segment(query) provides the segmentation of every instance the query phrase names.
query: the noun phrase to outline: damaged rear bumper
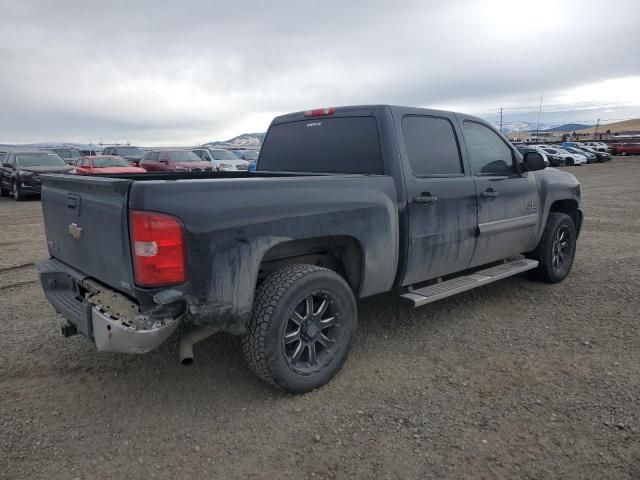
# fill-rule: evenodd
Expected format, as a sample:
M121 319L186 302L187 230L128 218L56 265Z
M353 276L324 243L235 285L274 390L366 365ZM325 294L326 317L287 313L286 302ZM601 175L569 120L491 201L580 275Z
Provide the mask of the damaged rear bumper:
M68 323L62 330L66 335L80 333L93 341L99 351L106 351L124 353L146 353L156 348L171 336L184 317L184 302L175 302L170 305L155 308L152 313L141 311L138 305L123 295L96 282L54 258L36 263L44 293L49 301Z

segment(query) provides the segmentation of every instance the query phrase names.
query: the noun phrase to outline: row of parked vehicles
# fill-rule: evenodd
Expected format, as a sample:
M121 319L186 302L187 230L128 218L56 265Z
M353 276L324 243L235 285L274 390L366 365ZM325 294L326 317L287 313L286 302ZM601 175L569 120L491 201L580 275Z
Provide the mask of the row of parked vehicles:
M570 166L588 164L599 162L601 163L611 160L611 147L603 142L591 142L587 143L569 142L564 142L560 144L518 145L515 147L523 154L530 152L536 152L541 154L548 166L556 166L565 165Z
M46 173L68 173L81 175L110 174L125 174L150 172L243 171L255 170L258 152L253 150L226 150L218 148L199 147L192 149L154 149L146 150L140 147L130 146L106 147L100 155L93 150L81 150L69 148L39 149L15 148L0 152L0 196L11 196L16 200L22 200L25 196L39 195L41 190L40 175Z

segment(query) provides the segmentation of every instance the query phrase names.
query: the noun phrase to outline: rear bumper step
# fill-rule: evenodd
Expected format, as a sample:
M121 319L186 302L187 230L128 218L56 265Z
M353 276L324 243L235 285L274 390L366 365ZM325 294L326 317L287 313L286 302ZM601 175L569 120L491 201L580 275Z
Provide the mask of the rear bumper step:
M540 262L529 259L519 259L479 271L472 274L458 277L432 285L418 289L410 291L400 296L406 301L417 307L466 291L536 268Z

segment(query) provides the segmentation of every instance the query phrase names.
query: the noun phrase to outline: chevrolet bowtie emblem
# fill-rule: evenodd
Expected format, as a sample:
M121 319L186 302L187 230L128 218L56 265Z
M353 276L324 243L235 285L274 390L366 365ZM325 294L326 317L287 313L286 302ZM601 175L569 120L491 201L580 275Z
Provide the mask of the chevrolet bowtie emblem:
M75 223L71 223L68 228L68 231L71 236L77 240L81 238L82 234L82 228L80 227Z

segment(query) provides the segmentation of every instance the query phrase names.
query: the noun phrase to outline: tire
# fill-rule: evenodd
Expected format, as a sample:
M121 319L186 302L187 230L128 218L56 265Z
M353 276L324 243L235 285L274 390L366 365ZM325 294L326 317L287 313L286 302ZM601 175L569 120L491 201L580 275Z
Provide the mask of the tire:
M24 199L24 195L21 193L17 184L14 180L12 183L12 193L11 191L12 196L15 201L20 201Z
M342 367L351 349L357 322L357 309L354 296L347 282L334 271L307 264L286 265L272 274L257 288L252 316L242 342L244 355L251 369L262 379L290 393L303 393L319 387L328 382Z
M5 189L0 185L0 197L10 196L9 195L9 191Z
M564 213L556 212L550 212L541 240L535 250L526 256L539 261L539 266L535 269L530 271L530 276L535 279L549 283L558 283L565 279L571 270L576 250L576 227L570 216ZM566 242L566 246L562 247L563 242Z
M575 164L573 158L566 158L565 161L565 165L570 166L574 166Z

